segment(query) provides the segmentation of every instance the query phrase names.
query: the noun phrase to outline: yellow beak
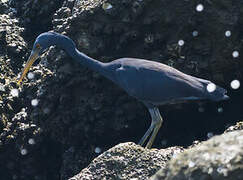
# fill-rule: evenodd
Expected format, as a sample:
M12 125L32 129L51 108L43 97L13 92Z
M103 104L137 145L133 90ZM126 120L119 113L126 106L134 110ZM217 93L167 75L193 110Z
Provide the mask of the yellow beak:
M18 80L17 84L20 85L20 84L27 73L32 65L39 56L39 52L40 50L38 49L36 49L30 53L32 54L30 55L26 64L22 72L20 79Z

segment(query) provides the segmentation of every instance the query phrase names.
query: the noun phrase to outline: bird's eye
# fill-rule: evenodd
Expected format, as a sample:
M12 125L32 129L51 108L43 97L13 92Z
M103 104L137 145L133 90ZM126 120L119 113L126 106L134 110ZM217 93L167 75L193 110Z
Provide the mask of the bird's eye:
M41 48L40 44L36 44L36 48L39 48L37 49Z

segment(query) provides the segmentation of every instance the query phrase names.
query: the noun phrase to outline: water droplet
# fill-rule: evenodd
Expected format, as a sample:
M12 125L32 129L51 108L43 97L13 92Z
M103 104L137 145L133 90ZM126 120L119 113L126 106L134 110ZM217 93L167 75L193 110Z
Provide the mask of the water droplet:
M231 35L231 31L227 30L225 33L225 35L226 37L230 37Z
M214 134L212 132L208 132L207 135L208 139L209 138L213 137Z
M164 146L168 145L167 144L167 139L166 141L165 139L161 141L161 145Z
M102 7L104 10L108 10L112 8L113 6L109 3L103 3Z
M198 4L196 7L196 11L200 12L204 10L204 6L202 4Z
M17 175L13 175L12 178L14 180L18 179L18 176Z
M238 80L234 80L230 82L232 83L230 85L232 89L238 89L240 86L240 81Z
M178 43L179 46L183 46L185 42L183 41L185 40L179 40Z
M28 141L28 142L30 145L34 145L35 144L35 140L32 138L31 137Z
M206 110L202 107L200 107L199 106L198 111L202 113L203 112Z
M19 96L19 92L18 89L11 89L11 90L10 94L14 97L18 97Z
M34 78L35 75L33 74L35 73L29 72L27 76L29 78L27 79L31 79L30 80Z
M31 105L35 107L36 106L38 105L38 99L34 99L32 100L31 101Z
M234 58L240 57L239 56L239 52L237 51L233 51L232 55L233 57Z
M222 113L223 112L223 108L221 107L218 108L218 113Z
M101 152L101 148L100 147L96 147L94 151L96 152L94 153L100 154Z
M213 83L209 83L207 86L207 91L211 93L212 91L213 93L216 89L216 85Z
M23 148L24 149L20 149L21 156L22 155L27 155L28 152L27 149Z
M195 162L190 161L188 165L189 168L191 168L195 166Z
M194 30L192 33L193 37L199 36L198 35L198 31Z

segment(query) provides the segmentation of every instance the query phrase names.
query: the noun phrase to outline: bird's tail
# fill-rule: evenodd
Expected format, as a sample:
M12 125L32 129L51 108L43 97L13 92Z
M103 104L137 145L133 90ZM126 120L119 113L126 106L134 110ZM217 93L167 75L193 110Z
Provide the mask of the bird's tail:
M214 91L213 92L209 92L207 89L208 84L213 83L210 81L198 78L199 83L200 82L204 85L205 89L206 96L211 100L216 101L228 100L229 98L230 97L226 95L227 91L227 90L221 87L216 85L216 87Z

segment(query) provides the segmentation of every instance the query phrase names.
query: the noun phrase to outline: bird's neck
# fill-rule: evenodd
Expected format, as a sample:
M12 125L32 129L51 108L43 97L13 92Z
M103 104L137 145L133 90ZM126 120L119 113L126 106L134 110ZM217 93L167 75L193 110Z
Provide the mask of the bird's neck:
M105 64L99 61L92 58L81 52L75 48L74 51L75 52L71 54L71 57L81 64L81 65L93 70L94 71L98 72L99 73L104 74L105 68Z
M96 60L88 56L81 52L75 47L75 43L69 38L65 36L62 36L62 38L58 39L58 45L63 49L75 60L83 66L84 66L95 71L112 80L112 78L113 76L111 71L107 68L107 64Z

